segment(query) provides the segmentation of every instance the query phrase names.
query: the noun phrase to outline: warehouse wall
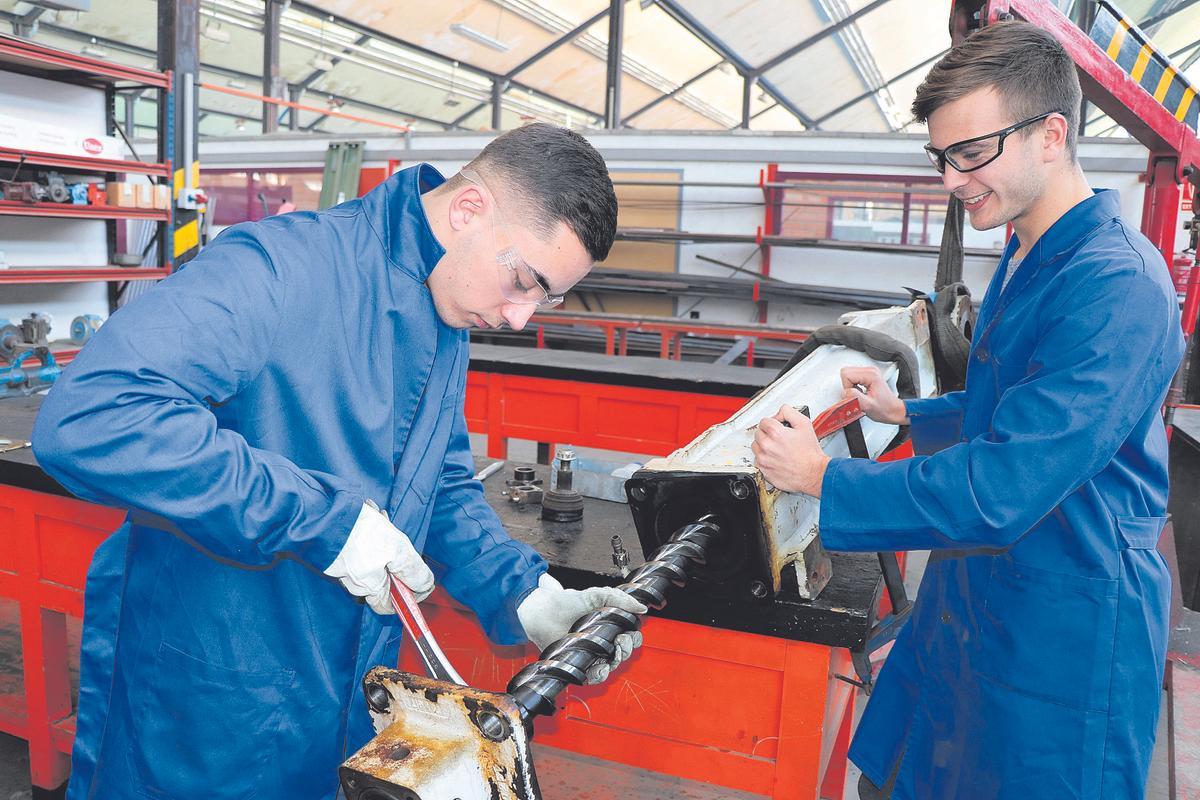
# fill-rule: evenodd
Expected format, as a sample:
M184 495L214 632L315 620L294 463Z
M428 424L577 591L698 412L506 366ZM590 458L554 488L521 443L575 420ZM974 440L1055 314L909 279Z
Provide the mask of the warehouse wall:
M761 170L773 162L783 171L920 176L933 174L921 149L925 137L811 133L799 134L689 133L620 131L587 133L615 172L664 170L677 171L683 183L679 229L695 232L753 233L763 220L762 192L757 187ZM930 288L937 260L929 256L862 253L847 250L775 247L772 252L771 274L784 280L828 286L902 292L904 287ZM200 155L206 167L271 167L321 165L328 139L283 135L250 139L204 140ZM408 165L426 160L447 174L457 170L492 138L487 133L424 133L405 136L363 136L368 164L382 166L391 158ZM1145 166L1146 150L1132 140L1084 140L1079 154L1095 187L1120 189L1126 217L1139 226L1143 188L1138 179ZM759 249L749 244L681 244L677 256L679 273L748 278L695 258L700 254L755 271L761 269ZM700 320L739 323L758 321L758 307L750 301L677 299L674 313L695 312ZM809 327L833 321L842 309L825 306L777 302L769 304L768 322L773 325ZM994 259L967 258L963 274L975 297L981 297L996 266ZM966 242L968 247L994 247L1002 244L1004 231L976 232L968 227ZM752 184L747 188L686 186L697 181ZM1186 239L1180 229L1180 248Z

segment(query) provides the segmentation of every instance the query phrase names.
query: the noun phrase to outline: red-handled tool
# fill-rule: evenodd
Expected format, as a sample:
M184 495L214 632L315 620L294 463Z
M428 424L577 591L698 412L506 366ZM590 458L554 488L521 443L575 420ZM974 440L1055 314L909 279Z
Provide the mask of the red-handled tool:
M870 458L860 420L865 416L858 398L851 397L840 401L818 416L813 422L814 432L819 440L840 430L844 432L850 455L856 458Z
M851 397L840 401L818 416L812 423L814 431L818 439L828 436L859 420L865 416L857 397Z
M407 586L394 575L389 574L390 584L390 593L393 605L405 628L411 637L431 677L444 681L462 685L466 685L437 643L427 624L414 596Z

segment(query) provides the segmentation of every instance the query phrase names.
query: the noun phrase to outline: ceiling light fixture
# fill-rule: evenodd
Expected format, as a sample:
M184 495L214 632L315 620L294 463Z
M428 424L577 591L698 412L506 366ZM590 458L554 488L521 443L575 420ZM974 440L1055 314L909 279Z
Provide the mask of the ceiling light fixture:
M222 44L226 44L230 43L232 38L230 33L222 28L220 23L210 19L205 24L201 31L201 36L206 39Z
M459 35L500 52L506 52L511 48L508 44L468 26L460 23L455 23L450 25L450 30Z
M333 60L326 55L323 50L324 46L325 24L325 20L322 18L321 23L318 50L310 62L310 66L321 72L327 72L333 68L334 64Z
M450 79L450 90L443 102L446 107L456 107L461 104L455 92L456 86L456 75L459 64L459 61L453 61Z
M83 46L80 51L82 54L98 58L107 59L109 56L108 52L102 46L98 45L96 37L91 37L89 44Z
M247 84L239 79L234 78L227 81L227 86L234 89L243 90L247 89Z

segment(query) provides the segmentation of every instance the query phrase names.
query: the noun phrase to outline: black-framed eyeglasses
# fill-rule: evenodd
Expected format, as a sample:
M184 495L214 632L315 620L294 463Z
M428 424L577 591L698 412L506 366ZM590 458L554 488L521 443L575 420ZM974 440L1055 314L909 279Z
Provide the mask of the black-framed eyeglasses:
M936 170L944 174L947 163L960 173L968 173L979 169L991 163L1003 153L1004 140L1010 135L1026 127L1046 119L1056 113L1065 116L1065 112L1051 111L1017 123L1001 130L957 142L943 149L939 149L927 144L924 149Z

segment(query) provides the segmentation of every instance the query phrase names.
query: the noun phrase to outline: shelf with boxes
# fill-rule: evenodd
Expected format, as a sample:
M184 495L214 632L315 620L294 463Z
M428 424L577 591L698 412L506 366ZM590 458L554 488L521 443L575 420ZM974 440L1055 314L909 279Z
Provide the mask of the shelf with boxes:
M25 393L53 379L56 363L67 362L126 295L126 287L167 277L173 269L173 167L169 156L175 140L171 74L121 65L48 47L0 33L0 227L0 282L6 294L0 301L0 324L7 347L0 347L0 395ZM115 120L121 92L155 92L160 112L156 147L140 154ZM69 322L70 331L58 327Z
M172 214L171 164L162 143L172 141L171 131L159 130L158 161L144 161L127 156L134 151L114 121L116 91L126 89L159 89L161 102L170 105L171 74L121 65L48 47L16 37L0 34L0 70L95 89L104 93L104 122L90 129L73 117L69 125L22 116L19 103L8 104L0 116L0 216L108 221L108 264L76 268L6 265L0 257L0 283L55 283L151 279L165 276L171 269L169 230ZM157 263L145 265L130 255L116 253L125 238L115 225L122 220L144 220L159 223ZM73 259L65 257L59 263L70 263Z

